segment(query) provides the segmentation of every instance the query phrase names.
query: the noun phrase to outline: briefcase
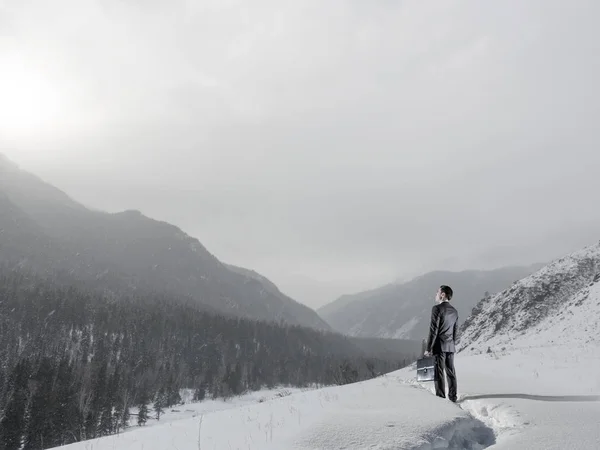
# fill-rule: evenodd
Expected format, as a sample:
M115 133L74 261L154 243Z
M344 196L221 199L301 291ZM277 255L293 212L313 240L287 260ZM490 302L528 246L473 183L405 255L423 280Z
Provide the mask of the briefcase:
M424 357L417 360L417 381L424 382L431 381L435 381L434 358L432 357Z

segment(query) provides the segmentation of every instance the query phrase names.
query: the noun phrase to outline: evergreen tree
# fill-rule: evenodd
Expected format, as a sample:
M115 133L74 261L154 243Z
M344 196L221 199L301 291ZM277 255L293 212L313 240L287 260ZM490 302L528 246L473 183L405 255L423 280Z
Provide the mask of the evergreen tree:
M116 402L114 414L114 432L117 433L123 429L129 426L129 417L130 419L128 400L128 394L125 390L125 392L120 392L120 395Z
M157 420L161 420L160 419L161 414L163 414L165 405L166 403L166 399L167 397L162 389L160 389L155 398L154 405L153 405Z
M84 439L92 439L96 437L98 420L97 419L97 413L91 409L87 414L84 421Z
M112 434L114 431L114 427L113 408L111 402L106 401L104 406L101 412L97 436L106 436Z
M206 395L206 389L204 383L199 387L195 389L193 399L195 401L202 401L205 399Z
M60 363L54 389L57 399L57 406L54 415L54 422L59 438L60 445L66 445L81 440L80 432L82 424L82 418L77 399L77 391L79 387L71 367L67 359L63 359Z
M3 419L0 422L0 448L4 450L18 450L21 448L26 425L25 418L25 414L27 398L23 391L17 391L12 396L5 411Z
M26 413L28 398L28 385L31 369L29 362L25 360L21 360L15 367L7 383L8 396L9 400L4 413L4 416L0 422L0 448L7 450L17 450L21 448L26 428Z
M141 426L145 425L149 417L149 413L147 403L143 403L139 405L138 418L138 425Z
M129 427L130 415L129 409L127 404L125 404L125 407L122 416L122 426L125 427Z
M60 431L55 425L55 417L54 413L58 408L59 403L56 394L53 390L53 371L52 360L49 358L43 358L34 379L35 381L35 391L30 402L29 413L29 421L23 450L41 450L60 445Z

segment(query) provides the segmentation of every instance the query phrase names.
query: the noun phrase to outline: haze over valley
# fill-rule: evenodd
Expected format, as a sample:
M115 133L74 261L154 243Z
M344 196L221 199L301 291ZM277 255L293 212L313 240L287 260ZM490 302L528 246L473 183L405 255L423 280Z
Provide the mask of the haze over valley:
M0 19L0 152L89 208L110 212L138 210L148 217L173 224L200 241L220 260L264 274L294 299L315 309L344 295L377 288L400 278L405 281L435 270L486 270L548 261L596 241L600 212L594 207L599 157L595 119L600 101L595 81L600 75L595 57L597 2L582 0L568 10L560 0L523 2L513 0L486 5L473 0L435 5L418 2L318 2L284 3L265 0L249 6L239 2L169 1L60 0L2 3Z

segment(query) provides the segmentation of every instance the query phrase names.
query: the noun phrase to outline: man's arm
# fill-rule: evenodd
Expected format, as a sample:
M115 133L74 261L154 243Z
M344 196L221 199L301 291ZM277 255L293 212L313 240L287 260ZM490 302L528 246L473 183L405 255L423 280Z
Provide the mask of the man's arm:
M457 340L457 336L458 322L458 317L457 320L454 325L453 330L453 340L456 345Z
M435 305L432 309L430 328L426 351L430 354L438 334L439 329L440 313L439 309Z

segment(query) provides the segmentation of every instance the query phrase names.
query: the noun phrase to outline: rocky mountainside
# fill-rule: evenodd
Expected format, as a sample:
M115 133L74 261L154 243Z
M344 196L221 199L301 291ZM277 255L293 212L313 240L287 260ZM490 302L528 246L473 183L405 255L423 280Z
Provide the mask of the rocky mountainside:
M493 296L488 297L477 304L471 317L466 320L460 332L460 344L459 349L473 352L498 351L511 347L543 345L585 345L593 341L600 342L600 242L559 259L544 267L535 273L515 283L509 288Z
M0 264L29 268L40 273L50 274L55 271L62 271L79 280L89 280L97 284L106 281L104 288L111 290L138 289L169 292L191 299L210 310L258 320L282 322L326 330L331 329L314 311L284 295L264 277L248 275L254 272L243 269L234 270L222 263L197 240L173 225L146 217L137 211L127 211L115 214L93 211L76 202L63 192L31 174L20 169L4 157L0 157Z
M472 309L486 294L498 292L508 287L514 282L532 273L542 265L535 265L527 267L510 267L487 271L474 271L451 272L439 271L429 273L402 284L390 284L381 288L353 295L347 295L318 310L319 314L337 331L354 336L423 340L426 334L436 291L441 284L448 284L454 289L455 295L452 302L458 310L462 321L468 317Z

